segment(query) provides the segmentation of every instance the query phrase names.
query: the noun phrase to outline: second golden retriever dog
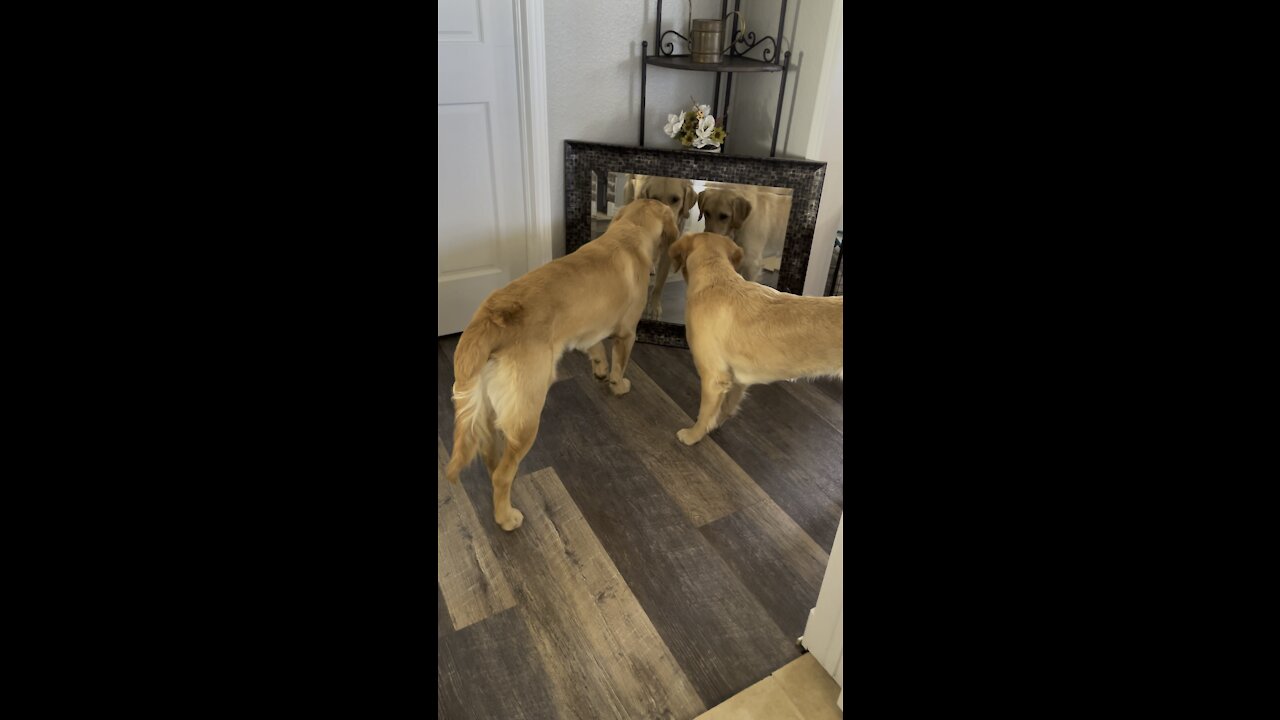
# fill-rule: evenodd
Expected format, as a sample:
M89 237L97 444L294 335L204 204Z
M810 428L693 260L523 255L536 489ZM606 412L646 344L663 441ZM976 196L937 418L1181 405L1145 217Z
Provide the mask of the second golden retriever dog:
M654 176L636 175L629 181L624 190L624 202L628 203L638 198L645 198L657 200L670 207L675 215L679 234L683 233L691 211L696 201L693 185L690 180ZM670 272L670 257L664 252L659 255L654 283L649 302L645 310L645 316L654 319L661 319L662 313L661 296Z
M748 386L776 381L826 376L843 377L843 297L806 297L788 294L742 278L734 269L742 261L744 251L726 236L709 233L686 234L670 247L669 253L688 281L686 304L686 334L701 383L701 403L695 425L677 432L678 439L690 446L721 425L737 411Z
M623 377L635 339L635 331L645 305L650 269L657 254L664 253L678 235L671 209L656 200L641 199L621 208L604 234L570 254L535 269L488 296L462 334L455 352L453 396L455 415L453 453L445 472L452 483L479 452L491 476L495 522L508 532L520 527L524 515L510 504L510 489L519 464L534 442L547 392L554 381L558 359L569 349L587 352L596 378L607 379L610 391L618 397L629 392L631 382ZM611 370L602 340L614 338Z
M791 204L791 197L767 189L744 186L734 188L709 188L698 195L697 202L701 219L705 219L705 231L728 236L743 248L744 256L739 272L745 279L755 282L759 280L762 268L762 259L766 251L779 253L784 244Z

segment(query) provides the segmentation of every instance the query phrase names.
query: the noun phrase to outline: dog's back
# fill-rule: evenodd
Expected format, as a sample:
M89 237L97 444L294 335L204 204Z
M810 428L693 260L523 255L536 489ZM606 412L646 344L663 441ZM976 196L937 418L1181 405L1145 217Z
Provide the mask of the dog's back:
M690 243L707 242L713 246L702 246L685 260L690 281L686 304L686 319L691 348L696 355L730 368L738 381L748 385L794 378L843 375L843 297L804 297L781 292L743 279L734 269L733 242L720 235L704 234L686 237Z
M725 280L739 286L711 288L688 300L689 325L699 325L698 334L706 334L708 343L719 345L715 351L732 370L737 381L749 385L806 377L843 376L843 297L816 298L791 295L745 280L734 273ZM703 307L711 310L699 317Z

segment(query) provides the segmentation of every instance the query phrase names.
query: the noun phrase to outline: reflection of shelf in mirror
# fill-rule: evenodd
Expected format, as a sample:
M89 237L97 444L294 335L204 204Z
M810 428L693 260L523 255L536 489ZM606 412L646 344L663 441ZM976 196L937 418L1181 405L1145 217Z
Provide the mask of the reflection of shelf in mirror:
M645 62L651 65L680 70L726 72L780 72L783 65L739 56L723 56L722 62L714 63L704 63L694 62L689 55L669 55L645 56Z

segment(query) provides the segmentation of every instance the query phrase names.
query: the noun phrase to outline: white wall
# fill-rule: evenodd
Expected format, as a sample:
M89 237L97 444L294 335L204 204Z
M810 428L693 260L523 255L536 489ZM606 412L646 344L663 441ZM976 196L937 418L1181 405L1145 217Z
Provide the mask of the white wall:
M802 639L803 645L843 689L844 594L843 589L843 513L841 516L815 608L810 611ZM842 690L836 704L842 709Z
M564 255L564 141L568 139L629 145L638 145L641 41L648 41L653 52L656 0L599 0L592 2L545 0L547 56L553 255ZM804 294L821 296L830 264L835 233L843 214L843 0L789 0L781 50L792 49L777 155L826 161L828 167ZM768 153L781 73L735 74L729 121L729 153L765 157ZM694 101L711 103L715 74L649 68L646 107L646 146L677 147L662 131L668 113L683 109ZM781 0L752 0L743 3L748 28L760 37L776 35ZM688 2L664 2L663 30L674 29L688 36ZM721 4L716 0L693 0L694 19L718 17ZM685 53L688 49L677 39L675 53ZM759 58L761 46L749 54Z
M844 140L843 90L844 86L843 65L842 18L843 1L837 0L832 27L841 34L828 42L823 74L818 84L824 91L820 93L809 135L806 156L827 162L827 168L803 295L820 295L824 293L833 256L833 249L836 232L843 229L844 215Z
M637 146L639 139L640 73L641 41L648 41L653 53L656 0L546 0L544 12L548 90L553 248L554 257L563 256L565 244L564 196L564 140L577 140ZM661 132L667 115L691 105L693 99L710 105L714 88L714 74L649 67L646 106L646 146L675 148L679 145ZM689 6L685 0L664 1L663 30L674 29L688 37L687 19ZM694 19L717 17L721 3L716 0L693 0ZM675 53L688 53L687 48L677 39Z
M807 155L819 101L828 86L820 76L831 43L843 43L842 22L833 16L842 9L843 0L789 0L778 60L788 50L792 51L786 82L777 151L779 157L825 160ZM735 75L730 109L729 130L730 153L768 156L782 73L749 73ZM757 37L776 36L781 0L753 0L742 4L747 10L748 30L756 33ZM767 43L749 51L748 56L759 58Z
M791 53L776 152L776 156L820 160L828 164L803 294L823 295L831 262L836 229L841 228L843 208L843 0L789 0L779 55L790 49ZM730 106L729 129L730 153L765 156L769 155L782 73L753 73L736 76ZM748 29L759 36L776 36L781 0L757 0L751 3L747 21ZM759 46L747 54L752 57L761 57Z

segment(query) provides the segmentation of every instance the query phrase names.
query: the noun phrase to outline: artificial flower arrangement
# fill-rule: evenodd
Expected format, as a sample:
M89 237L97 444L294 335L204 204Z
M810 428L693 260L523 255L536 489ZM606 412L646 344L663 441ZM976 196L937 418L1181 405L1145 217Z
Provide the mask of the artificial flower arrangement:
M711 114L711 109L709 105L695 103L690 110L685 110L678 114L668 114L668 122L664 127L664 131L669 137L679 140L683 146L701 149L718 149L728 136L722 124L718 125L716 120Z

